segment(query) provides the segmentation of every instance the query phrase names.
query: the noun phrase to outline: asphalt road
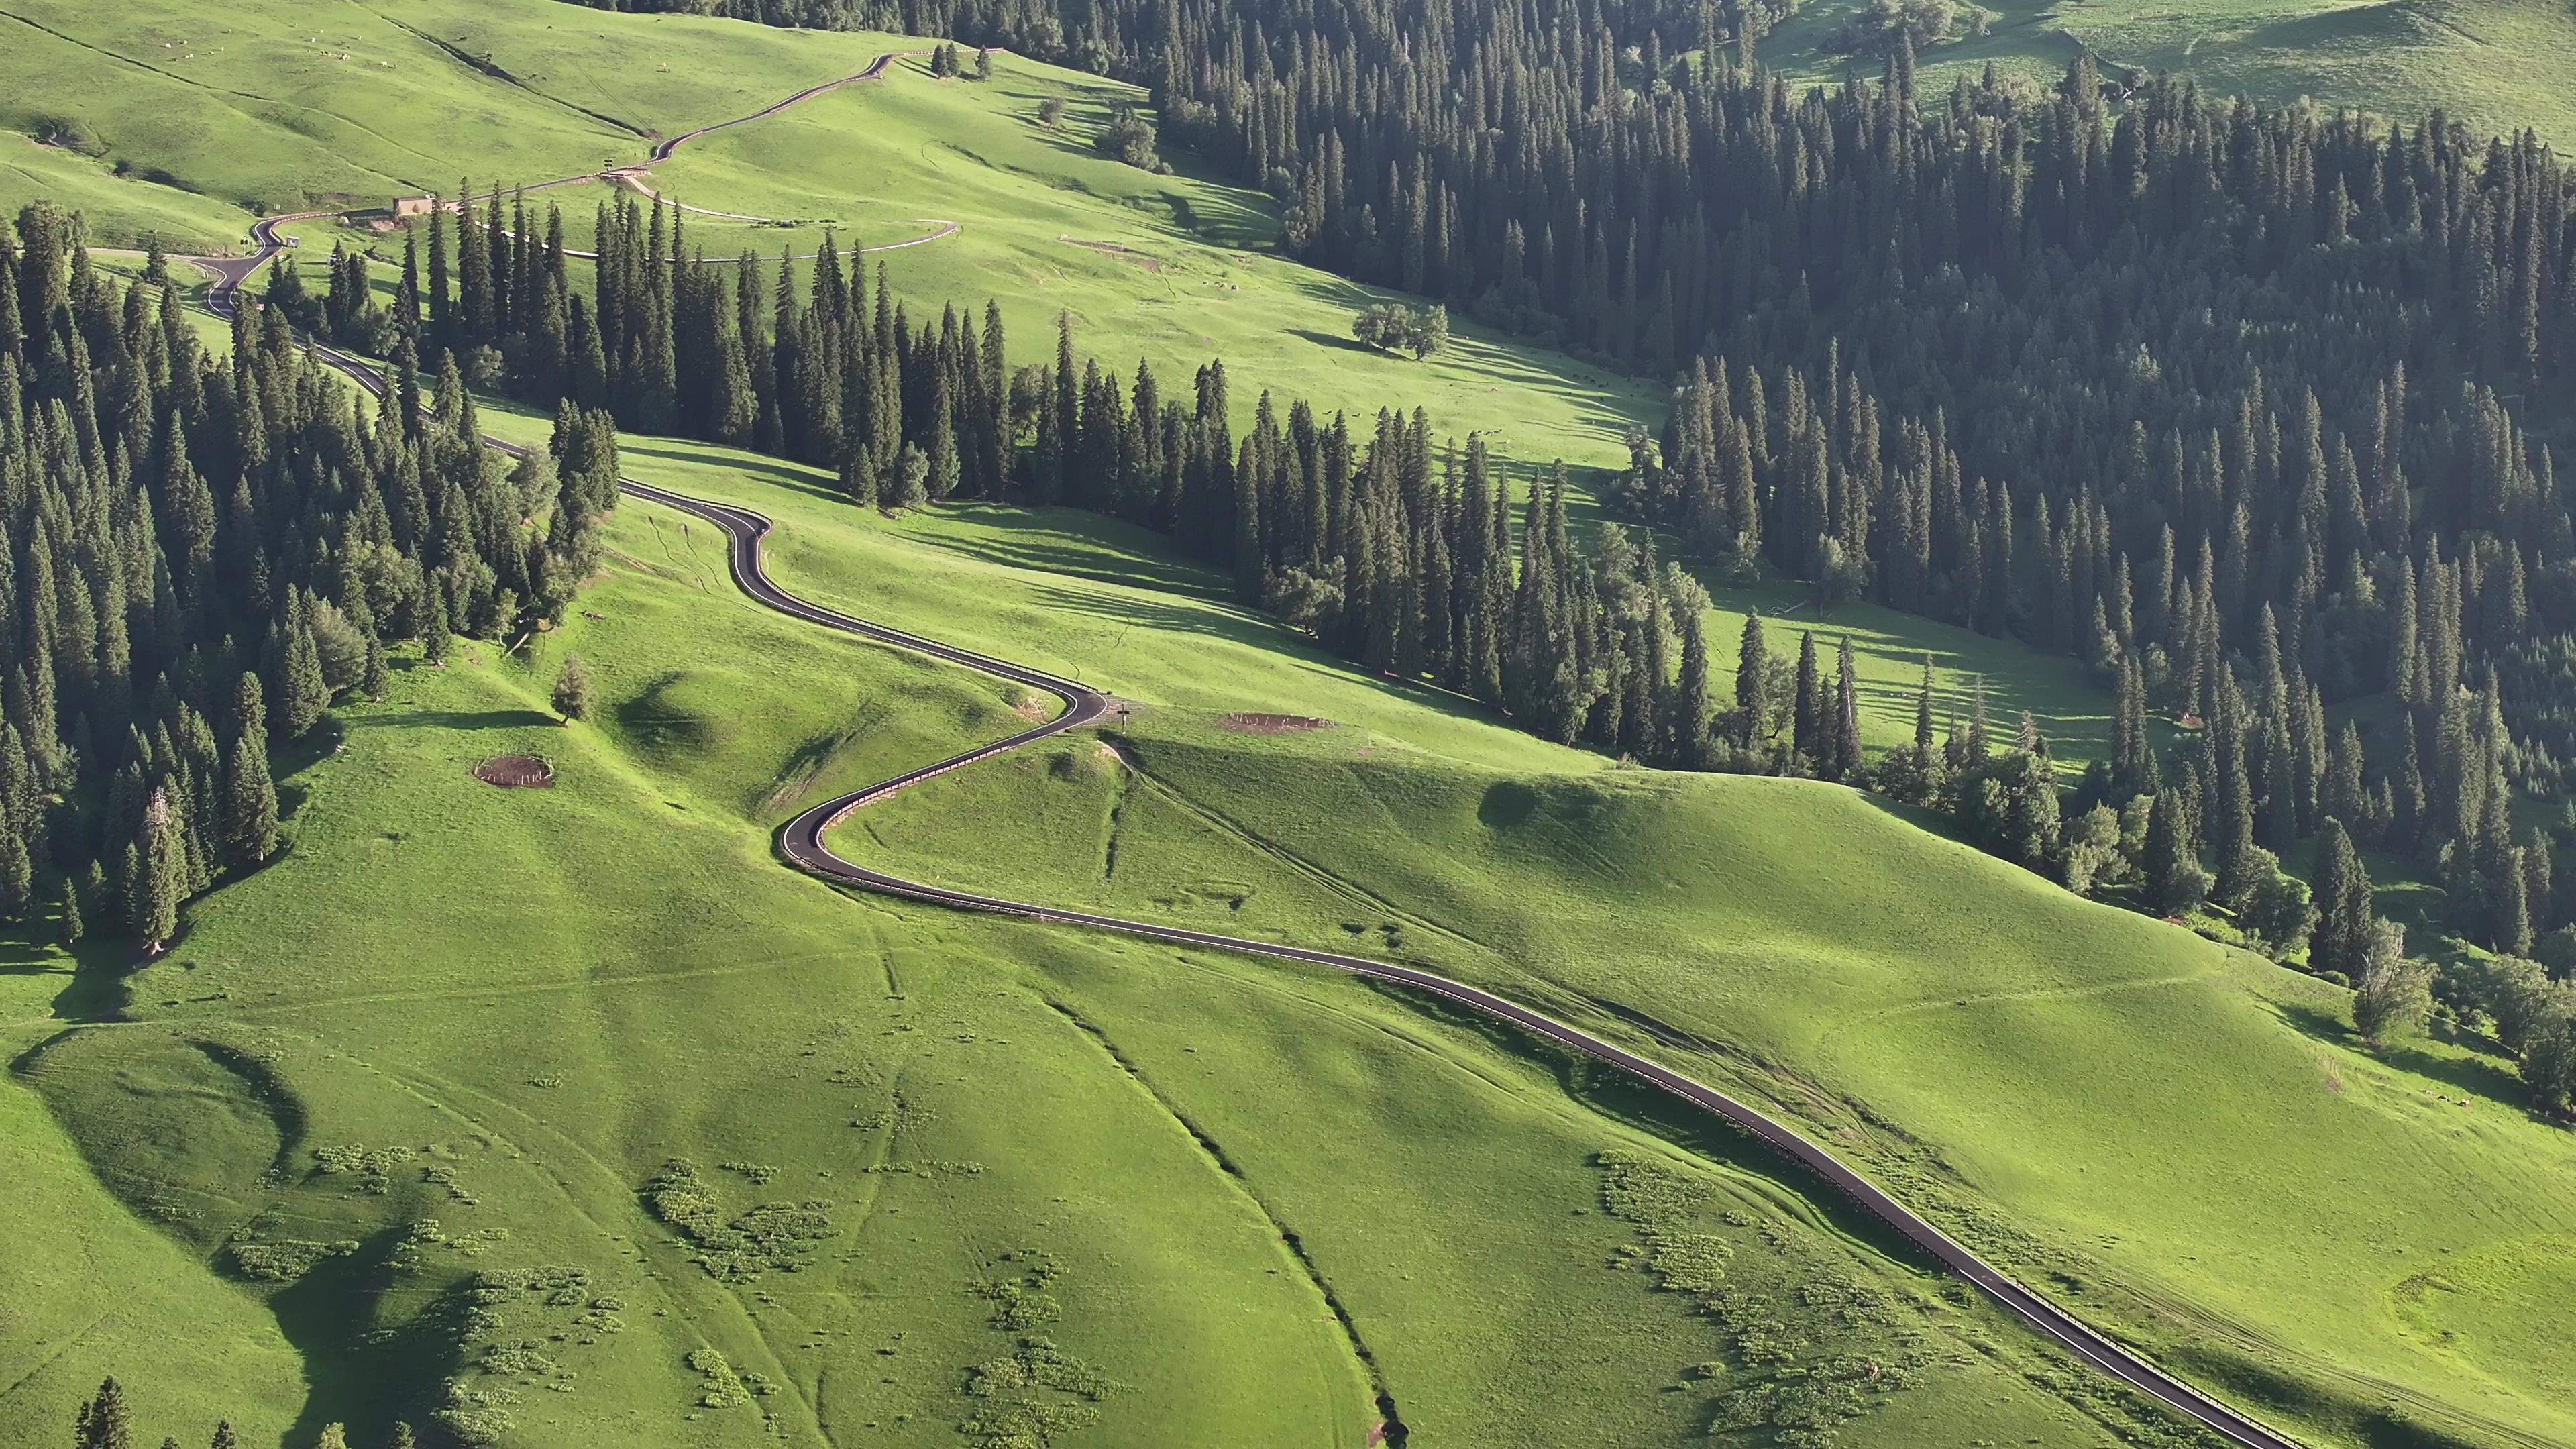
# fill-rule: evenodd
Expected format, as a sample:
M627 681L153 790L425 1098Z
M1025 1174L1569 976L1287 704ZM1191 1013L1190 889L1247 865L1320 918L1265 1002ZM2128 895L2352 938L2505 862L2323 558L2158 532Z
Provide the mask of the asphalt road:
M839 857L822 842L827 827L859 808L912 785L1097 721L1109 710L1107 697L1081 683L814 605L778 588L762 567L762 542L772 524L759 513L621 478L624 494L707 519L727 533L733 581L756 601L792 617L1022 684L1057 697L1065 709L1051 721L810 807L781 828L777 846L790 864L822 878L866 890L950 907L1124 934L1183 947L1211 949L1320 966L1432 994L1609 1065L1742 1128L1826 1182L2032 1328L2100 1371L2246 1449L2305 1449L2297 1441L2196 1389L1990 1265L1815 1143L1755 1108L1617 1044L1487 991L1419 969L1382 961L962 892L888 875ZM275 227L318 212L261 219L251 230L259 251L250 258L188 258L217 276L208 301L218 315L230 316L241 283L286 244ZM808 89L760 112L673 138L655 149L659 161L696 135L769 115L838 86L877 78L896 56L888 54L857 75ZM317 343L307 343L314 356L376 393L383 377L364 360ZM515 457L528 451L521 446L486 437L487 445Z
M733 582L755 601L791 617L1029 686L1057 697L1064 711L1049 722L819 803L784 824L777 845L788 862L818 877L865 890L956 908L1112 932L1170 944L1306 963L1432 994L1603 1062L1745 1130L1855 1202L2023 1322L2100 1371L2247 1449L2304 1449L2300 1442L2203 1393L1992 1266L1827 1151L1770 1116L1720 1091L1598 1036L1475 986L1395 963L957 891L876 871L838 856L822 842L825 831L844 816L902 789L1100 720L1110 708L1106 695L1076 681L814 605L776 586L762 566L762 545L771 521L751 510L621 478L623 494L711 521L727 534ZM370 363L326 346L307 344L313 355L377 393L383 378ZM488 436L485 444L515 458L528 449Z

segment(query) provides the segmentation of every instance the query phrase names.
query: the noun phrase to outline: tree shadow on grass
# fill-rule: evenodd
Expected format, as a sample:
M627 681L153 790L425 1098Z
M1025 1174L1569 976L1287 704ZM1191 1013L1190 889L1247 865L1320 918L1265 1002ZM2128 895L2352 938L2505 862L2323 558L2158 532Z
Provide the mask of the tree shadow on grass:
M465 710L421 710L377 711L352 721L352 728L371 729L422 727L468 730L541 726L559 729L560 723L555 717L529 709Z
M2483 1042L2453 1039L2483 1054L2472 1059L2439 1055L2402 1041L2371 1048L2338 1016L2297 1002L2266 1002L2280 1020L2309 1039L2367 1052L2390 1067L2442 1084L2464 1095L2479 1097L2533 1115L2528 1092L2500 1053L2488 1056Z
M1039 585L1032 589L1032 602L1046 611L1150 630L1180 632L1241 644L1316 673L1332 675L1455 719L1502 726L1502 717L1473 700L1424 683L1373 674L1320 648L1312 639L1281 624L1239 609L1187 608L1147 598L1110 597Z
M283 1333L304 1361L310 1391L297 1419L284 1437L287 1443L312 1443L326 1423L344 1423L353 1444L386 1443L398 1418L422 1427L436 1404L440 1385L460 1367L455 1328L469 1307L470 1282L458 1284L391 1334L379 1334L377 1321L383 1297L399 1278L392 1259L408 1228L395 1225L366 1237L356 1253L325 1258L267 1301Z
M1159 570L1150 561L1138 560L1134 567L1113 567L1120 560L1036 526L1004 537L911 536L911 542L981 561L1064 577L1217 602L1225 602L1229 593L1213 583L1175 577L1175 571Z
M1376 351L1354 339L1303 328L1288 328L1287 334L1328 350L1346 351L1374 355Z
M846 501L845 495L823 485L815 470L783 461L740 452L731 452L719 458L713 458L681 448L633 438L621 438L621 451L624 458L642 457L693 466L717 466L770 478L812 496Z

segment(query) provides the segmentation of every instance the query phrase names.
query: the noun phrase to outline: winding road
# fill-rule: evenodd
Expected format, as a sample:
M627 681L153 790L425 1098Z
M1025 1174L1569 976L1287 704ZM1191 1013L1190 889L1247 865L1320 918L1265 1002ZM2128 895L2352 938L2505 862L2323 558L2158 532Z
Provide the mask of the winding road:
M1734 1125L1811 1172L2036 1331L2094 1368L2246 1449L2304 1449L2300 1442L2193 1387L1988 1263L1822 1147L1760 1110L1602 1037L1475 986L1399 964L959 891L889 875L838 856L823 840L830 826L853 812L902 789L1099 721L1110 708L1106 695L1079 682L822 607L787 592L766 575L761 554L772 521L752 510L621 478L627 496L706 519L727 534L732 580L751 599L791 617L1036 689L1059 699L1063 713L1043 724L817 804L787 822L778 834L778 850L795 867L834 883L931 904L1120 934L1187 948L1218 950L1327 968L1427 993L1606 1064ZM231 316L243 281L286 245L274 228L321 212L261 219L252 229L261 251L252 258L188 258L216 276L208 302L219 315ZM877 78L900 53L889 53L857 75L808 89L751 115L683 134L654 148L656 162L697 136L764 117L839 86ZM376 394L385 386L381 374L364 359L309 341L312 355ZM486 445L516 457L528 449L487 436Z

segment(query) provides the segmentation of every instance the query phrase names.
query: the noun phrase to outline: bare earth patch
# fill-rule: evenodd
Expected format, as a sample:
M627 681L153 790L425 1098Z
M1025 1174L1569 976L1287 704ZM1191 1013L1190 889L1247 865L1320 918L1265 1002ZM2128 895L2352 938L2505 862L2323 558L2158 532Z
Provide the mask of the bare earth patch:
M487 760L475 768L474 775L487 783L504 788L545 788L551 786L553 773L551 765L542 759L521 755L503 755Z
M1257 713L1230 713L1219 721L1224 728L1238 732L1261 734L1284 734L1335 727L1332 720L1314 717Z

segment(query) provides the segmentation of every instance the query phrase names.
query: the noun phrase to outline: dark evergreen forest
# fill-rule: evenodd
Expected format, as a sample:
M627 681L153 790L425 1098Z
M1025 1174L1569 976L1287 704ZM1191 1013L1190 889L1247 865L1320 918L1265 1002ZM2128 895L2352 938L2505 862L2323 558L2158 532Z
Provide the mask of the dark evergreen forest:
M2567 918L2512 829L2509 785L2551 796L2576 745L2576 541L2548 442L2565 434L2576 366L2576 239L2567 173L2536 137L2477 138L2437 114L2403 126L2204 97L2182 80L2109 86L2085 58L2053 88L1961 79L1945 95L1919 95L1904 45L1877 81L1802 92L1706 46L1741 30L1733 8L1400 4L1116 5L742 8L772 22L943 26L1152 85L1167 129L1280 200L1289 249L1348 275L1442 298L1487 320L1680 385L1661 436L1640 432L1612 499L1701 561L1811 580L1824 603L1854 594L2088 660L2152 712L2209 722L2218 758L2154 768L2135 730L2091 800L2145 797L2171 775L2195 840L2234 852L2230 770L2246 773L2252 842L2284 853L2334 816L2368 841L2419 853L2451 884L2478 940L2513 949ZM2384 692L2403 707L2371 730L2325 728L2327 709Z
M724 0L688 6L779 23L935 30L1127 78L1153 90L1165 132L1278 201L1287 250L1347 276L1435 298L1493 325L1677 386L1667 422L1632 438L1632 465L1604 493L1693 561L1808 580L1821 607L1856 595L2089 661L2121 698L2119 749L2059 811L2029 771L1923 743L1892 787L1953 809L1972 836L2082 887L2168 859L2152 908L2186 911L2208 893L2243 914L2291 852L2322 856L2325 832L2415 861L2448 889L2450 922L2480 945L2526 954L2576 912L2553 878L2550 835L2516 826L2515 793L2553 799L2576 748L2576 530L2554 473L2576 391L2576 227L2567 170L2535 136L2479 137L2438 113L2399 122L2203 95L2186 79L2105 80L2088 56L2051 87L1986 76L1923 92L1901 40L1875 80L1797 90L1744 59L1778 10L1729 4L1264 0L1224 7L1157 0L918 4ZM1757 684L1703 747L1710 764L1848 775L1829 726L1802 737L1789 725L1836 711ZM2202 727L2176 758L2156 759L2143 724L2153 714ZM1567 709L1516 714L1563 738Z
M1985 77L1921 95L1903 43L1877 79L1797 92L1740 57L1773 13L1733 6L1345 4L781 4L696 5L763 21L939 30L1133 78L1153 88L1167 135L1277 198L1291 253L1674 386L1672 409L1595 488L1641 528L1569 535L1562 474L1515 501L1474 438L1436 442L1421 413L1350 420L1263 395L1241 437L1221 361L1180 380L1083 361L1064 332L1051 362L1014 365L993 308L914 318L851 258L699 265L677 214L627 201L600 216L601 256L586 284L569 273L558 222L501 193L479 194L413 234L398 305L380 312L352 255L318 296L281 270L265 312L394 359L393 421L429 392L450 421L474 386L832 467L854 501L894 506L981 495L1093 507L1162 531L1234 576L1237 590L1370 667L1467 692L1545 736L1667 764L1861 779L1952 813L1971 838L2081 889L2132 881L2140 905L2180 915L2213 898L2259 943L2294 951L2308 906L2280 895L2278 862L2330 855L2328 836L2416 861L2448 890L2450 923L2477 943L2524 955L2576 915L2521 797L2555 798L2576 748L2576 525L2554 475L2576 377L2576 233L2568 174L2536 137L2478 138L2437 114L2403 124L2204 97L2182 80L2107 85L2086 58L2050 87ZM2115 751L2061 799L2034 729L1989 741L1981 720L1869 766L1840 673L1747 651L1732 710L1713 716L1699 589L1673 562L1807 581L1818 612L1859 596L2090 662L2119 700ZM310 420L367 469L458 475L487 579L405 529L444 514L442 485L384 517L436 608L398 609L318 581L333 552L283 523L245 597L272 616L283 660L303 634L407 638L433 613L450 628L499 633L565 590L536 508L504 539L460 427L452 460L318 403ZM104 393L130 354L94 340L76 367L60 337L108 331L120 305L26 239L15 308L76 326L21 325L17 435L38 440L75 372ZM100 907L122 911L151 791L132 785L30 838L29 891L56 861L101 861ZM217 495L263 488L258 429L184 414L188 457ZM62 678L69 758L145 757L96 740L150 714ZM208 669L266 671L267 625L213 611ZM101 479L160 466L170 405L154 395L152 436L98 449ZM267 320L247 328L233 393L296 362ZM2329 923L2327 956L2362 965L2370 921ZM31 781L61 770L12 698ZM327 491L294 494L316 535L345 525ZM139 699L189 654L128 666ZM2161 758L2147 728L2160 715L2192 732ZM21 553L36 534L32 504L9 517Z
M1563 472L1516 503L1476 438L1435 446L1427 416L1388 409L1359 424L1262 393L1240 438L1226 365L1213 360L1173 391L1142 362L1129 374L1077 356L1071 328L1060 323L1052 361L1014 367L998 308L921 319L828 240L802 276L794 262L713 264L689 247L681 212L629 200L600 210L594 286L585 294L567 274L559 216L533 217L517 198L469 197L435 209L424 247L415 236L391 315L372 309L355 254L335 256L328 296L312 297L292 273L278 272L268 309L394 360L395 393L418 396L418 353L465 357L468 381L610 413L623 427L724 441L834 469L852 502L900 508L966 496L1092 508L1161 532L1232 575L1242 601L1272 609L1360 663L1403 679L1429 678L1509 712L1537 732L1667 765L1703 764L1708 684L1701 587L1615 525L1587 544L1568 532Z
M278 798L271 758L321 748L315 727L336 694L384 690L388 644L422 639L436 661L455 632L496 639L560 613L595 560L598 519L614 502L617 441L607 414L564 410L551 448L507 470L478 440L471 401L451 369L438 398L440 422L364 401L300 350L281 308L237 313L229 357L210 353L183 318L176 290L148 280L119 288L91 265L72 216L39 203L0 238L0 643L0 916L49 918L68 942L94 927L156 946L174 935L179 903L231 873L255 870L278 849Z

